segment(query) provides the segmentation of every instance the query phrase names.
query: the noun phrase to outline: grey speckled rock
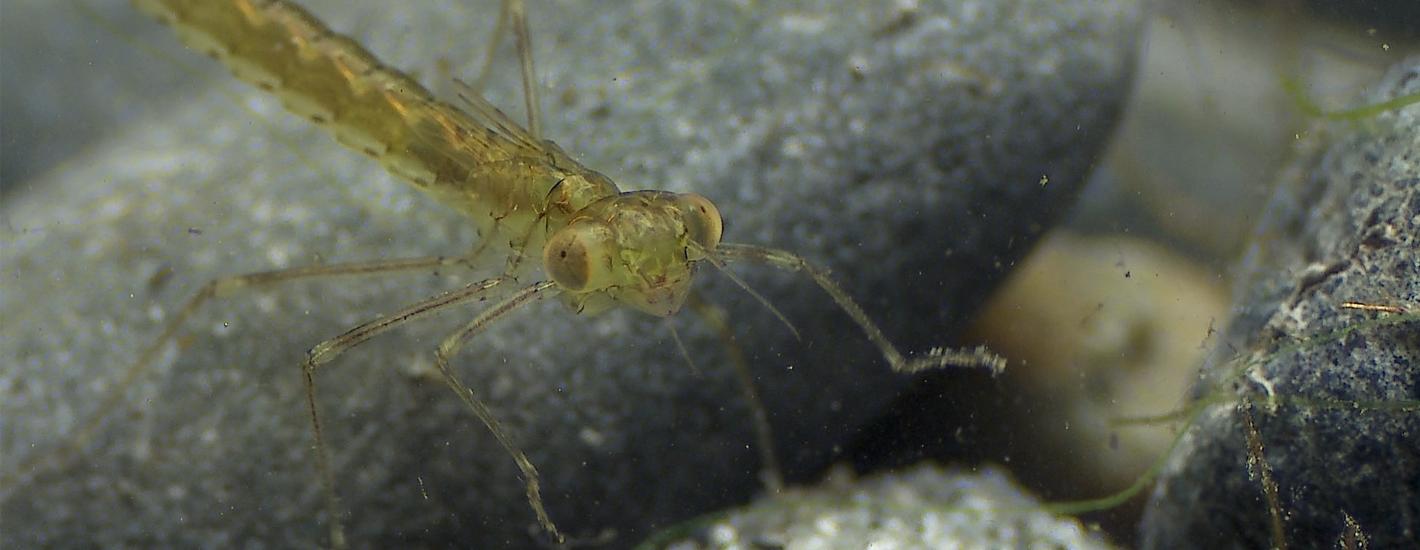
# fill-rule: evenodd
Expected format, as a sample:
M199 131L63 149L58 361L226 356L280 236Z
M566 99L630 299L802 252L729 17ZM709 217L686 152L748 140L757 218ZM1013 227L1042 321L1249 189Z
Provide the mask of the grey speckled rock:
M694 189L716 200L727 218L729 240L784 246L830 265L898 341L915 350L947 341L968 309L1069 201L1112 124L1125 86L1139 12L1135 2L930 3L911 10L857 3L634 3L635 17L587 2L530 4L549 137L628 188ZM227 76L179 90L147 91L148 71L178 69L158 62L83 69L121 75L137 115L72 161L6 197L4 209L0 416L4 472L71 435L185 297L213 276L324 262L461 253L477 244L470 225ZM79 458L0 491L0 547L81 545L214 546L260 541L282 548L323 541L321 494L308 453L309 432L297 364L307 348L363 320L502 267L497 261L478 274L463 271L299 283L222 300L197 315L177 348L134 385ZM539 468L550 514L575 536L616 528L620 546L672 521L749 498L759 488L752 422L717 338L690 314L675 321L702 374L693 374L659 321L629 311L582 319L547 301L497 325L456 360L463 378L483 394ZM470 309L370 341L319 374L349 536L361 545L526 546L537 531L511 461L431 373L431 349ZM804 279L750 267L739 270L792 318L806 337L799 343L761 307L710 271L705 294L727 308L767 402L783 462L792 476L807 477L909 380L893 373L821 293ZM372 1L329 1L312 7L335 28L353 33L393 65L431 76L438 56L456 60L455 74L474 75L493 23L494 3L457 2L421 10ZM107 28L78 17L73 39L129 49ZM505 63L489 96L498 105L519 106L513 68ZM198 65L211 64L164 38L139 43Z
M823 483L767 498L711 521L676 527L691 532L649 542L642 547L681 550L750 548L845 549L881 548L906 549L960 548L967 549L1010 548L1103 549L1112 548L1071 518L1061 518L1040 508L1040 502L1022 491L1003 472L990 467L976 474L952 471L921 464L901 472L856 479L845 469L835 469Z
M1307 176L1287 185L1273 201L1262 231L1270 237L1254 243L1236 316L1227 332L1231 347L1246 354L1268 354L1302 337L1334 331L1377 315L1340 308L1344 301L1407 305L1420 304L1420 106L1413 105L1361 123L1343 126L1324 154L1296 168ZM1341 537L1349 514L1376 549L1410 546L1420 534L1420 414L1413 411L1366 410L1350 407L1318 409L1297 400L1418 400L1420 391L1420 323L1411 321L1352 333L1339 341L1273 357L1226 391L1245 392L1257 401L1252 414L1286 514L1285 531L1289 547L1332 547ZM1206 414L1172 460L1150 503L1142 529L1145 548L1257 548L1273 545L1262 486L1249 472L1242 418L1233 406L1221 406ZM1420 57L1393 69L1365 101L1374 102L1420 90ZM1230 365L1207 373L1213 380ZM1277 396L1273 409L1268 396Z
M103 130L133 122L144 115L146 105L156 109L184 90L184 84L219 76L225 72L213 63L192 63L193 71L173 70L172 64L154 57L152 50L123 46L108 28L98 27L97 23L122 29L141 41L156 41L171 33L130 7L127 2L58 3L45 0L5 0L0 21L0 67L5 75L0 81L0 118L3 122L4 147L0 149L0 193L15 191L87 146L109 137ZM126 70L103 70L107 67L122 67Z

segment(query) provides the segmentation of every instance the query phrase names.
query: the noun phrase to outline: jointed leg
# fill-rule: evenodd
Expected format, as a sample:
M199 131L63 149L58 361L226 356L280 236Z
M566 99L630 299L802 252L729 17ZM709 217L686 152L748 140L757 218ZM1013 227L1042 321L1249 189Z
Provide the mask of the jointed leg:
M469 88L481 95L486 86L496 54L508 25L511 24L519 57L527 120L527 130L535 139L542 139L541 126L540 103L536 89L535 73L531 49L530 34L523 0L503 0L494 32L485 55L484 62L477 77Z
M922 357L906 357L897 350L861 307L835 282L829 277L827 269L814 265L801 256L787 251L751 245L723 243L716 248L716 254L722 259L728 261L750 261L768 265L789 271L803 272L811 278L858 324L870 341L877 345L894 371L910 373L947 366L986 367L998 372L1005 367L1006 361L983 346L968 350L957 350L935 347Z
M428 270L463 263L468 258L456 257L427 257L421 258L311 266L226 277L211 280L198 291L170 318L157 338L140 352L138 359L122 375L91 416L85 419L62 447L48 452L40 452L21 463L17 469L0 477L0 488L8 487L22 477L30 475L41 467L54 468L67 462L66 455L76 452L84 446L103 420L118 406L131 386L151 368L161 353L177 335L180 330L200 308L214 298L224 297L241 290L270 286L292 281L332 276L365 275L406 271Z
M559 545L565 541L564 535L559 531L546 512L540 494L540 485L538 473L532 463L506 432L492 412L473 391L456 377L449 366L449 358L457 354L464 344L506 314L546 296L556 284L549 282L540 282L524 289L488 309L442 342L435 354L436 364L449 386L492 433L497 441L514 460L524 479L526 496L541 526L550 533Z
M500 4L500 10L492 36L485 52L484 60L478 74L469 87L480 96L486 88L488 79L492 71L492 66L496 58L498 48L501 46L502 38L506 31L506 27L510 12L510 0L503 0Z
M752 411L755 431L762 463L761 479L772 493L781 493L784 487L783 477L773 442L772 430L767 418L767 412L759 396L751 373L740 346L736 343L725 313L721 308L704 300L697 293L691 293L687 305L715 331L729 354L738 381Z
M528 120L528 129L533 138L542 139L541 124L540 103L537 92L530 35L523 0L506 0L515 36L516 43L519 54L521 72L524 91L525 107Z
M317 401L314 374L318 367L333 360L355 346L377 335L407 323L439 312L450 307L482 299L484 293L501 283L503 278L493 278L467 285L463 288L443 293L404 308L388 316L382 316L353 328L338 336L320 343L311 349L302 365L302 373L306 391L308 409L311 418L317 467L327 500L331 543L333 547L344 548L346 544L334 482L324 438Z

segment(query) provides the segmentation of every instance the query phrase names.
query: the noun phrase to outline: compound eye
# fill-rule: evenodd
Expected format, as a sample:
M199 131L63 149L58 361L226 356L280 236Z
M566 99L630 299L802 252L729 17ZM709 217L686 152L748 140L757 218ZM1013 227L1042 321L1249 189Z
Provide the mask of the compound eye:
M721 216L715 205L706 197L693 193L687 193L679 196L678 206L682 213L682 219L689 238L699 245L704 251L712 251L719 243L722 236L723 224Z
M578 222L570 225L554 233L544 248L544 266L549 277L564 290L578 292L601 289L611 284L612 260L616 249L614 238L609 228L599 222Z

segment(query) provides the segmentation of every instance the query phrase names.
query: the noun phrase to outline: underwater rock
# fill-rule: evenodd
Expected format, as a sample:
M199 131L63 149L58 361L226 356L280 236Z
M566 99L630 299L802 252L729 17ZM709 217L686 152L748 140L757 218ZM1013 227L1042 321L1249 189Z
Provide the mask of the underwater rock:
M1367 29L1370 34L1378 34L1375 29L1380 29L1381 37L1402 42L1409 42L1420 35L1420 4L1405 0L1378 0L1367 2L1334 2L1326 0L1309 0L1300 7L1313 11L1313 16L1322 19L1343 22L1357 27Z
M1153 241L1119 235L1091 236L1058 229L1045 238L990 298L967 336L970 341L982 342L1011 360L1012 366L1003 377L1007 393L1033 405L1008 419L1015 439L1029 442L1030 452L1009 453L1013 470L1024 478L1064 494L1104 494L1129 485L1152 465L1173 440L1171 426L1114 426L1113 419L1157 414L1181 403L1212 337L1214 322L1225 317L1228 301L1224 284L1196 261L1176 253Z
M1041 2L1008 7L990 3L934 3L885 11L855 2L813 6L774 2L754 12L734 2L641 3L635 17L588 3L529 3L548 135L584 163L630 188L694 189L716 201L727 219L727 240L785 247L829 266L894 339L913 352L945 343L1001 273L1070 202L1114 121L1127 84L1140 12L1136 2ZM470 223L283 110L266 96L224 75L135 108L127 122L43 178L16 188L3 203L0 358L0 472L66 443L187 297L212 277L301 265L466 252L478 243ZM302 282L217 300L196 315L172 350L139 379L79 454L0 490L0 546L223 546L257 540L276 547L308 547L325 540L323 495L310 456L310 430L298 364L311 346L373 316L501 270L497 258L478 270ZM490 405L541 472L546 507L564 530L578 537L615 529L614 546L638 539L657 527L748 498L761 488L752 418L718 337L691 314L673 320L699 372L686 365L664 322L625 310L586 319L549 300L500 322L456 358L455 369ZM478 308L464 308L368 342L318 372L319 390L348 537L362 546L528 547L540 534L512 461L436 377L431 350ZM750 266L736 269L798 326L802 343L745 293L708 268L704 294L725 308L765 398L781 461L793 478L811 475L911 377L895 374L823 293L802 277ZM441 82L434 59L456 57L453 75L475 75L496 15L496 2L431 7L328 1L311 6L336 29L353 33L393 67L421 70L424 83ZM487 96L497 105L520 106L515 64L504 61ZM105 29L77 20L73 41L131 47ZM124 85L141 87L157 58L142 66L91 68L134 76ZM178 49L170 36L161 54L200 64L213 62Z
M1420 105L1413 104L1358 121L1330 123L1333 138L1314 147L1325 154L1305 155L1284 173L1243 266L1234 317L1207 367L1198 393L1225 396L1224 404L1211 406L1184 438L1155 489L1140 531L1144 548L1255 548L1280 546L1279 532L1288 547L1334 547L1367 538L1372 549L1411 546L1420 534L1420 417L1415 405L1420 395L1420 325L1413 316L1420 301L1420 136ZM1412 57L1386 74L1364 101L1371 104L1420 91L1420 58ZM1412 317L1357 308L1348 302L1399 308Z
M1001 470L990 467L969 474L924 463L901 471L857 478L846 468L834 468L823 482L813 486L790 489L779 495L762 497L750 505L710 518L686 523L658 535L642 547L687 550L748 548L1015 548L1107 549L1112 547L1074 520L1042 509L1039 500L1026 493Z

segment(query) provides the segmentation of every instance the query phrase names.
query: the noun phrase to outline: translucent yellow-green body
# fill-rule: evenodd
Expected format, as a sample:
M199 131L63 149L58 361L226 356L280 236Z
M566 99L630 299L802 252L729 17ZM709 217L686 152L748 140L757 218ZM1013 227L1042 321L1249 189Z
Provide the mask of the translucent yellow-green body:
M713 250L720 236L720 216L708 200L696 195L655 192L622 193L610 179L577 163L552 142L537 139L480 98L467 96L467 111L440 100L412 78L383 64L355 41L334 32L297 5L278 0L135 0L135 5L173 27L188 45L225 63L237 77L279 97L287 108L328 130L341 143L379 161L388 171L467 215L478 225L482 239L508 246L514 255L511 265L540 248L546 268L570 305L580 311L598 311L619 302L656 315L673 315L683 303L696 262Z

